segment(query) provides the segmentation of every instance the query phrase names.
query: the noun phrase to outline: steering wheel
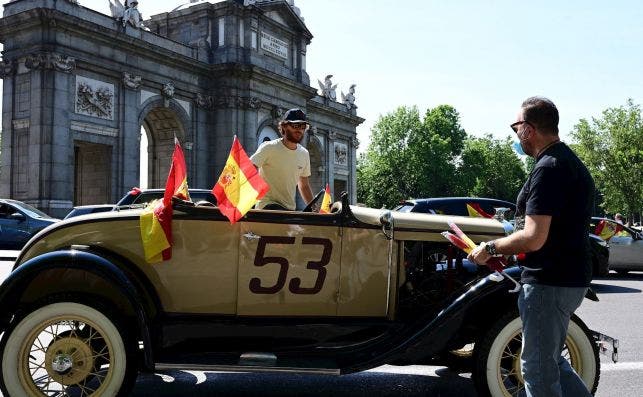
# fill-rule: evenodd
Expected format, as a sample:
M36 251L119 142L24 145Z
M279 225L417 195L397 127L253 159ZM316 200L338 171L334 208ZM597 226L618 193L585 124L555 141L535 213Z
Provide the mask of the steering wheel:
M319 200L323 195L325 191L325 188L322 188L313 198L306 206L302 211L303 212L312 212L312 209Z

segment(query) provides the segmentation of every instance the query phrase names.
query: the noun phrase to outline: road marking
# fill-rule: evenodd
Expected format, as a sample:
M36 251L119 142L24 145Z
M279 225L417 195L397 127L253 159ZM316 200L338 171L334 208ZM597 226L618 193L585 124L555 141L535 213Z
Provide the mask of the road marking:
M617 363L601 363L601 372L606 371L628 371L643 370L643 362L619 362Z

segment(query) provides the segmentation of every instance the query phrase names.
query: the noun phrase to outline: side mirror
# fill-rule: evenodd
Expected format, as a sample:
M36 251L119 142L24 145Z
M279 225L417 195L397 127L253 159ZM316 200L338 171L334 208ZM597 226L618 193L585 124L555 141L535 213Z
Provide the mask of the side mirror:
M9 219L12 219L17 220L23 222L26 218L22 213L16 212L14 213L12 213L9 217Z

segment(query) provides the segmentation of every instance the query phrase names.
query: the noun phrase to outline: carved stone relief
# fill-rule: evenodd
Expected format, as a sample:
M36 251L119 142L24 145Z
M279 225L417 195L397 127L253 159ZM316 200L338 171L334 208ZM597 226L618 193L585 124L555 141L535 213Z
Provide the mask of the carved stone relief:
M134 75L127 72L123 72L123 83L127 88L131 89L136 90L140 87L142 78L140 75Z
M75 67L75 58L69 57L54 53L37 53L28 55L25 60L25 67L32 70L39 69L52 69L63 72L70 73Z
M13 61L6 61L2 60L4 61L0 61L0 78L4 78L13 74L15 70L15 62Z
M347 166L348 162L348 149L346 144L338 142L334 142L334 151L335 155L334 158L334 162L336 165Z
M76 76L76 104L75 109L76 113L104 119L113 120L114 98L114 85L109 83L80 76Z
M211 96L200 93L197 93L196 98L196 103L198 107L203 108L209 110L213 109L213 103L214 105L213 97Z

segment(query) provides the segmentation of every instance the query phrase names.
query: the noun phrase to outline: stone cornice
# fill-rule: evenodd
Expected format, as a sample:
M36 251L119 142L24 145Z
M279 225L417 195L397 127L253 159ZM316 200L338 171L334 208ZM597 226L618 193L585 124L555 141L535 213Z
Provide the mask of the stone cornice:
M346 112L345 108L341 109L337 109L321 103L314 101L308 101L306 106L308 110L315 109L315 113L328 115L334 118L338 118L350 124L355 126L359 125L365 121L365 119L355 115Z

